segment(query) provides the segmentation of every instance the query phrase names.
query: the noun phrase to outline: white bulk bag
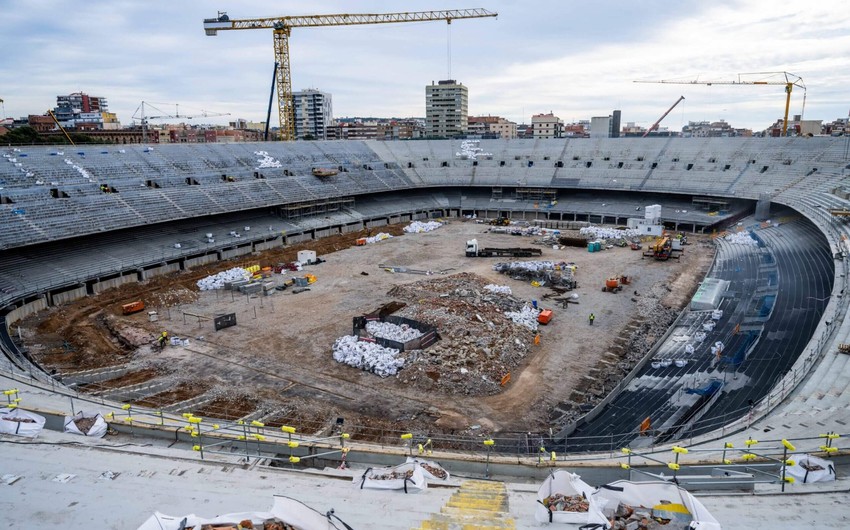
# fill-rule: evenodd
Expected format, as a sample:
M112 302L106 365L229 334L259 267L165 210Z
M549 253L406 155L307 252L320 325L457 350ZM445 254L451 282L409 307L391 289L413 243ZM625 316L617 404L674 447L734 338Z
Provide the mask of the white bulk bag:
M708 511L702 503L686 490L671 483L663 481L641 482L633 482L625 480L621 480L599 487L593 494L593 499L598 502L606 516L615 512L620 503L636 508L651 509L652 513L661 517L674 519L676 524L683 523L680 527L703 530L721 530L720 524Z
M42 430L46 421L45 417L17 408L2 408L0 411L0 433L10 434L28 437L36 437Z
M794 466L785 466L785 472L787 476L795 477L796 482L807 483L833 481L836 477L834 464L826 460L810 455L802 455L795 460Z
M245 520L250 520L256 527L269 519L277 519L300 530L332 530L348 527L344 523L329 513L323 514L292 498L281 496L275 496L272 508L267 512L244 512L227 514L210 518L205 518L192 514L181 516L171 516L156 512L140 526L137 530L178 530L182 528L200 528L205 525L221 525L229 523L235 528L238 523Z
M104 437L108 429L107 423L99 412L87 412L81 411L73 416L65 416L64 432L98 438ZM94 420L94 422L84 433L77 422L80 420Z
M550 474L540 487L537 494L537 504L535 510L535 520L544 523L597 524L607 524L607 520L593 498L593 488L580 479L580 476L566 471L560 470ZM575 496L585 499L588 504L588 511L572 511L560 510L556 508L556 499Z
M407 457L406 463L416 463L420 466L425 477L429 481L444 482L449 480L450 476L449 472L446 470L439 464L433 461L425 460L411 457Z
M422 491L427 488L427 482L422 467L415 463L405 463L393 467L369 468L359 477L355 476L353 480L354 484L361 489L385 489L402 490L406 493L414 493Z

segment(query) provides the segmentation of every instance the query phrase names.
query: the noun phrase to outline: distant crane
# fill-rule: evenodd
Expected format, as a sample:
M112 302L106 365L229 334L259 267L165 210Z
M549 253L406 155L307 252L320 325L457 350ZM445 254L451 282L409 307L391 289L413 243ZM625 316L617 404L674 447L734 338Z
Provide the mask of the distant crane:
M658 127L661 121L686 97L682 96L659 118L642 136L643 139L650 134L654 130Z
M294 113L292 98L291 73L288 43L292 28L307 27L339 26L434 21L445 21L449 24L456 19L496 17L497 13L478 8L472 9L372 14L340 14L275 17L231 20L225 12L218 12L216 18L204 19L204 29L207 36L215 36L221 30L273 29L277 89L279 117L283 140L295 140Z
M704 81L694 80L690 81L674 80L661 80L655 81L639 80L633 81L636 83L648 83L704 85L777 85L785 87L786 99L782 131L782 137L787 136L788 119L792 90L795 86L803 90L803 98L801 118L805 109L806 91L806 87L801 77L785 72L760 72L756 73L745 73L737 74L737 79L729 81ZM759 76L760 78L747 80L744 76Z
M142 101L139 107L138 106L132 117L134 120L139 118L142 129L142 141L147 142L147 125L149 120L156 119L184 119L191 120L195 116L183 115L181 116L179 112L179 104L174 104L175 108L175 114L166 113L148 102ZM205 117L220 116L229 116L229 113L218 113L201 110L199 116ZM145 105L160 113L160 115L145 115Z

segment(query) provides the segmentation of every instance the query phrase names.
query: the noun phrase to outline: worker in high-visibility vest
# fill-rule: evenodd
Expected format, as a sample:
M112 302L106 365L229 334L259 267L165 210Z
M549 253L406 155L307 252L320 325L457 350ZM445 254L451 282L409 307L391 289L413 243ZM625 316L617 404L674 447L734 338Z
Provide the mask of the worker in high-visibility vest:
M163 331L158 338L158 343L160 350L165 349L163 348L167 345L168 339L168 335L167 331Z
M589 325L593 325L595 318L595 316L592 312L589 316Z

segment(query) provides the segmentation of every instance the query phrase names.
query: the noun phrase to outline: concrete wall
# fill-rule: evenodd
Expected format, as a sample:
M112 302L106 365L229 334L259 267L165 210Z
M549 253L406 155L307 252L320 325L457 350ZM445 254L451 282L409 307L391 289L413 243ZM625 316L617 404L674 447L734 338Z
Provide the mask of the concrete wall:
M360 223L351 223L353 224L349 224L342 226L341 231L341 233L349 233L358 231L362 229L363 225Z
M138 275L135 273L129 273L112 279L94 283L92 287L93 294L97 294L111 288L117 287L129 283L134 283L138 282Z
M254 246L254 251L262 251L280 247L283 245L283 237L278 237L273 240L269 241L256 243Z
M7 314L6 319L7 326L48 307L47 296L43 296L38 299L13 310Z
M251 245L247 246L225 250L220 251L221 260L224 260L248 254L252 253L253 249Z
M141 274L142 276L142 280L146 280L161 275L179 271L180 269L180 263L172 263L168 264L143 270Z
M184 263L184 269L190 269L194 267L219 261L217 254L210 254L194 258L186 259Z
M339 227L331 227L333 228L319 229L315 230L316 239L327 237L332 235L336 235L340 233Z
M60 305L72 302L87 296L87 290L85 285L66 291L50 294L50 305Z
M305 232L307 233L295 234L286 236L286 244L293 244L306 241L311 241L313 238L310 232Z
M366 227L368 228L372 228L385 226L389 223L387 223L387 219L374 219L376 220L371 220L366 222Z

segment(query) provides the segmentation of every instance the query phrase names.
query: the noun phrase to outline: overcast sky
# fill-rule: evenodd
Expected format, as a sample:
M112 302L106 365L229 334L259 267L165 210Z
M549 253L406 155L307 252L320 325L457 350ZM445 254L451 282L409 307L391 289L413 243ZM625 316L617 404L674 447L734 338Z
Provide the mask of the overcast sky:
M850 108L850 8L845 0L788 1L784 0L619 0L572 1L568 0L467 0L347 1L171 0L89 0L84 1L0 0L0 92L7 118L43 113L54 106L56 95L80 91L105 97L123 124L129 124L143 99L166 113L199 114L203 111L231 114L225 117L194 118L190 123L223 123L236 118L264 121L274 60L271 30L226 31L207 38L201 22L222 9L233 19L332 13L374 13L482 7L499 13L496 18L386 25L293 29L290 44L293 90L313 88L332 94L334 116L424 117L425 85L449 77L448 45L451 41L451 76L469 87L469 115L500 115L518 123L529 122L531 114L553 112L567 123L622 110L622 121L648 127L682 95L686 98L661 124L678 130L689 121L723 119L735 126L761 130L783 116L785 99L783 86L727 86L635 84L633 80L735 80L737 73L786 71L801 76L807 88L804 118L830 121L847 115ZM790 115L803 112L803 90L793 89Z

